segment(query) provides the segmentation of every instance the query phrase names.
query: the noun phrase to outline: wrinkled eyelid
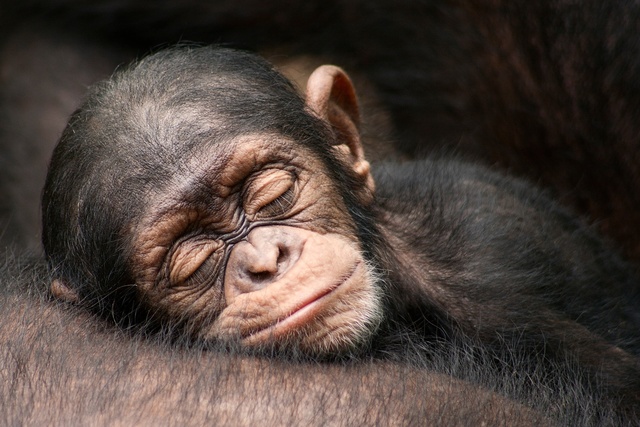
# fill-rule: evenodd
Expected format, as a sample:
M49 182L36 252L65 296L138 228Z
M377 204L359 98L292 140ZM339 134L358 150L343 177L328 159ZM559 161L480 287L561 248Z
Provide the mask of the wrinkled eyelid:
M260 208L257 213L259 216L276 217L284 214L292 208L295 203L296 195L296 189L297 183L293 182L286 191L269 203Z
M213 253L203 261L200 265L185 281L191 285L199 287L200 286L212 283L220 277L224 255L218 251Z
M208 242L204 244L196 244L191 246L187 246L181 249L179 253L174 255L173 259L171 260L169 280L172 285L177 285L186 281L196 273L204 264L217 257L222 245L218 242Z
M280 210L285 209L287 205L291 205L294 200L296 195L297 181L296 177L292 172L281 170L276 171L267 172L257 179L250 182L244 194L244 210L246 214L250 216L262 214L268 214L268 211L272 209Z

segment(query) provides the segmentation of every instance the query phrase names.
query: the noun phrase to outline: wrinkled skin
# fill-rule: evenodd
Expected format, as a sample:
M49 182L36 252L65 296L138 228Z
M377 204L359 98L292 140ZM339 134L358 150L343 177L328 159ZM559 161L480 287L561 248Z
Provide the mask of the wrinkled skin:
M223 337L240 339L243 345L258 346L270 341L276 342L287 341L290 334L301 349L311 353L335 353L354 348L375 332L380 321L380 300L371 269L367 265L345 206L336 202L333 196L337 191L319 163L311 161L313 155L297 148L289 141L275 142L277 135L244 135L236 141L224 143L224 154L212 149L206 153L209 163L198 157L198 166L186 166L194 175L194 180L204 183L209 175L215 180L205 183L209 195L203 209L183 201L192 196L192 188L164 190L160 198L170 190L174 206L165 201L150 200L151 212L146 213L134 232L136 279L143 301L177 320L187 319L196 337L211 340ZM211 238L205 233L185 236L185 230L211 230Z

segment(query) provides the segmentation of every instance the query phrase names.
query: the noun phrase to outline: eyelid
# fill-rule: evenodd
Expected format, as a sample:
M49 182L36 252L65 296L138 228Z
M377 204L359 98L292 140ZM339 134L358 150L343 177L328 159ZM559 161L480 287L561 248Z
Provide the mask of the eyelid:
M258 214L261 209L273 202L295 187L296 179L295 175L289 171L278 169L271 169L263 172L249 183L245 192L244 210L247 215L252 216Z
M172 285L180 284L187 280L217 251L223 247L222 242L208 240L206 241L190 242L181 245L177 252L171 259L169 279Z

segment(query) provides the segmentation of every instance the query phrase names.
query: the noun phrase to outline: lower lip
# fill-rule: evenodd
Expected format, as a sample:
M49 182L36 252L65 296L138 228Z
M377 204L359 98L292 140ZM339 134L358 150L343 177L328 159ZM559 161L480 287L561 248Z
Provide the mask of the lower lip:
M321 312L323 306L329 297L340 285L338 286L302 307L283 319L278 321L274 324L249 335L243 340L246 344L263 343L279 339L290 331L299 329L303 325L308 323Z

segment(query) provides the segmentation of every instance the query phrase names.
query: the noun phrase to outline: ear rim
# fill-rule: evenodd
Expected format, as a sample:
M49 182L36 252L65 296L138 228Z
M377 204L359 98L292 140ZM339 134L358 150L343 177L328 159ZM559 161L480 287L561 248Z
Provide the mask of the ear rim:
M317 115L326 120L330 120L331 107L336 106L346 113L358 130L360 127L360 112L355 89L351 80L345 71L340 67L333 65L321 65L312 72L308 79L306 89L306 103Z
M369 205L372 201L375 190L375 184L371 172L369 163L365 158L364 150L361 142L359 129L361 124L359 106L355 89L351 80L344 70L334 65L322 65L314 70L307 81L306 94L306 104L318 117L330 125L336 135L336 139L341 143L335 147L342 158L346 159L355 173L363 182L365 191L361 198L362 203Z

